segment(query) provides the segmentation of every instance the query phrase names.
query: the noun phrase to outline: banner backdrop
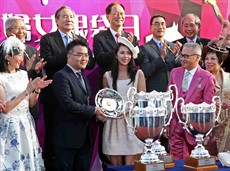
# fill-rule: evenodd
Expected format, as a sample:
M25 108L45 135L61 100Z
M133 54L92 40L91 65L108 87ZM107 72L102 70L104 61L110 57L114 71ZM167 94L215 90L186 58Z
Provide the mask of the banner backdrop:
M124 5L126 13L124 29L129 32L133 32L139 40L139 45L141 45L151 38L150 25L150 17L156 14L162 14L166 19L167 25L167 29L165 37L168 41L172 41L182 37L181 28L181 18L184 14L192 12L201 17L200 36L202 37L212 39L218 36L221 28L221 24L220 19L222 15L224 19L227 19L230 12L230 0L119 0ZM57 28L55 23L54 14L57 9L64 5L69 6L75 11L76 15L74 32L88 39L91 49L92 47L92 39L95 34L102 30L106 30L109 25L105 15L105 9L108 4L112 2L108 0L1 0L0 11L1 18L0 21L0 41L5 39L4 23L8 17L15 16L19 16L23 18L26 24L27 34L26 43L27 43L35 47L39 50L39 43L40 39L44 34L55 31ZM98 92L97 85L97 67L92 71L86 72L89 78L94 92ZM95 145L91 166L91 171L99 171L101 167L98 159L97 150L97 142ZM43 143L43 135L44 131L43 120L41 117L38 123L38 130L37 132L42 146ZM94 135L97 140L97 131Z
M28 0L1 0L0 12L1 16L0 27L0 40L5 39L4 23L7 18L11 16L19 16L23 18L26 24L27 30L27 43L38 48L39 50L39 41L42 35L56 30L56 26L54 16L55 11L59 8L64 5L70 6L76 12L75 26L74 33L78 33L89 40L90 46L92 47L92 37L101 30L105 30L109 25L108 21L106 20L105 11L106 6L113 1L103 0ZM138 37L140 46L147 41L150 34L149 20L153 14L160 14L166 17L167 23L167 28L166 39L170 41L181 37L180 24L181 16L189 12L196 13L201 19L200 36L212 39L213 37L217 37L221 27L220 21L218 19L218 9L224 18L226 18L230 12L230 5L229 0L119 0L125 6L126 12L126 19L124 27L125 30L132 32Z

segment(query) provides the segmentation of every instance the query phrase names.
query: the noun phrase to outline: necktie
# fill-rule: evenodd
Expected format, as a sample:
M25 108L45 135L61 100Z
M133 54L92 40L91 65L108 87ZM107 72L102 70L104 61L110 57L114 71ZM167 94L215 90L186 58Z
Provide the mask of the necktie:
M116 40L117 44L118 43L118 39L120 36L119 32L118 34L117 32L115 35L117 39Z
M82 75L81 72L78 72L76 73L81 84L84 89L85 91L86 89L86 88L84 80Z
M188 84L190 72L188 70L185 74L185 75L182 82L182 89L183 91L187 91L188 87Z
M192 40L190 40L190 43L194 43L194 41Z
M161 42L159 42L159 49L161 49L163 45L163 43Z
M69 41L69 37L70 36L66 35L64 37L64 43L65 47L68 45Z

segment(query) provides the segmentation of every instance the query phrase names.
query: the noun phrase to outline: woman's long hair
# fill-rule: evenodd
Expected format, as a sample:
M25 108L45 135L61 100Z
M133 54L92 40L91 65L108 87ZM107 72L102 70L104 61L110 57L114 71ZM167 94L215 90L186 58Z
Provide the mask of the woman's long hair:
M117 81L118 77L119 63L117 58L116 57L119 50L121 46L124 46L128 48L128 47L121 43L119 43L116 48L115 51L111 73L113 80L112 85L113 89L117 91ZM134 82L135 81L135 77L137 72L136 66L133 58L133 54L131 50L129 48L130 53L131 53L131 59L129 63L128 64L128 71L127 71L129 76L131 80L128 84L128 85Z

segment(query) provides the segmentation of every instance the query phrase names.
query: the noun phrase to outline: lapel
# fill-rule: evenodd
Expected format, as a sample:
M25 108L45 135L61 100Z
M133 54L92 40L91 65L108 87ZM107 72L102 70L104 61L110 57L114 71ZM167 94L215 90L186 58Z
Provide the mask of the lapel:
M201 71L201 67L200 69L199 65L193 77L188 91L187 92L185 102L189 100L193 94L194 92L197 88L201 88L202 84L201 86L201 80L202 82L203 75Z
M80 81L77 76L72 70L73 69L69 68L66 64L66 69L70 76L71 80L74 80L74 84L77 83L77 84L82 91L86 94L87 94L87 91L89 87L88 86L90 85L88 85L84 75L82 73L83 78L85 82L85 85L87 90L84 89Z
M57 47L62 47L60 48L65 49L65 46L62 38L61 35L58 30L55 32L54 33L54 40L57 45Z
M106 37L105 42L106 40L108 44L112 47L114 48L112 49L115 49L117 45L117 43L116 43L112 34L109 28L105 31L105 39Z
M150 46L153 48L156 53L160 56L160 51L157 45L153 39L149 41Z

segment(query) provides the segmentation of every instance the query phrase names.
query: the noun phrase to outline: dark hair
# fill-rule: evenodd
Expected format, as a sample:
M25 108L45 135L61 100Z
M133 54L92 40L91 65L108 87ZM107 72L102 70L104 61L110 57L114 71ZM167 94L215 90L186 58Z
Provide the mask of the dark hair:
M6 52L2 49L4 48L3 44L1 44L0 49L0 72L6 72L7 70L8 65L7 64L8 61L6 59Z
M205 57L210 53L212 53L216 54L218 61L219 64L222 65L226 58L228 54L225 54L221 52L215 50L209 47L210 46L211 46L211 47L215 45L211 45L207 46L209 45L205 46L204 46L202 50L202 54L201 57L202 55L202 60L205 61Z
M123 9L125 12L125 8L121 3L117 2L113 2L111 3L106 7L105 11L107 15L111 13L111 10L114 5L120 5Z
M164 16L160 15L155 15L151 17L150 21L150 25L152 25L152 21L156 18L160 17L164 19L166 23L166 20Z
M75 16L75 12L68 6L63 6L59 8L55 13L55 19L59 19L61 11L64 9L68 9L72 11L74 16Z
M113 80L112 86L114 90L117 90L117 82L119 66L118 63L118 58L117 60L116 56L121 46L124 46L128 48L127 46L121 43L119 43L116 47L113 61L113 65L112 68L111 73ZM133 57L133 53L129 50L131 54L131 60L128 65L128 75L129 75L131 80L128 84L128 85L132 83L133 82L134 82L137 71L135 63Z
M70 53L72 53L74 47L77 46L83 46L87 48L88 49L89 49L88 42L86 40L82 39L77 39L72 41L67 45L66 50L67 54Z

